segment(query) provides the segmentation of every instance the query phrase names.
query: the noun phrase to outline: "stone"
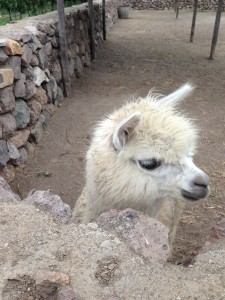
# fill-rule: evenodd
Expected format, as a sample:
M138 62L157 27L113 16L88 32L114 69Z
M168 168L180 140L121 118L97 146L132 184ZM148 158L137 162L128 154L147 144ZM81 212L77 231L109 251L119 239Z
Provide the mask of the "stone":
M15 173L14 168L12 164L8 164L1 170L0 171L0 176L1 176L9 183L13 181L15 177Z
M50 114L52 116L56 110L57 109L51 102L49 105L48 103L45 107L45 111L46 109Z
M25 84L26 78L24 74L22 74L21 79L17 80L14 85L14 94L16 98L21 98L25 97L26 93L26 89Z
M9 156L9 159L18 159L20 156L20 154L18 150L14 144L8 141L7 144Z
M158 221L141 212L138 212L132 209L126 209L121 211L111 210L108 212L104 213L97 218L97 225L105 230L117 235L121 239L125 241L129 248L137 254L143 257L151 263L160 264L164 264L167 260L170 254L170 250L168 240L168 235L169 231L168 228Z
M64 98L62 89L58 86L57 89L57 96L54 101L54 105L56 106L60 106L60 105L63 101Z
M23 43L26 43L32 40L32 34L30 33L23 33L21 36Z
M46 84L46 88L47 94L50 100L55 100L57 96L58 92L58 88L57 83L55 79L51 74L49 80L50 81ZM50 103L53 101L49 101Z
M20 198L14 193L12 191L10 187L6 181L5 179L0 176L0 202L15 203L20 202Z
M50 40L50 41L52 45L52 47L57 48L58 48L59 42L58 44L58 40L54 35Z
M17 148L19 148L23 146L27 143L30 133L30 131L26 129L22 130L17 131L15 135L9 139L9 142L13 143Z
M32 98L32 100L34 100L38 102L42 105L42 107L48 102L48 98L46 93L44 89L40 86L41 87L38 87L35 94Z
M2 126L2 137L5 139L7 139L13 135L16 129L16 122L14 118L10 113L5 113L7 114L0 115L0 126Z
M23 98L23 99L28 100L30 99L36 94L37 90L36 86L35 85L32 81L28 80L25 83L25 90L26 92L24 97Z
M30 100L29 102L28 100L28 105L31 111L30 114L31 119L30 117L31 124L34 124L39 118L41 114L42 109L42 105L37 101L35 100Z
M19 157L17 159L13 160L12 159L12 164L16 166L18 166L25 163L27 161L28 157L28 155L25 149L26 148L21 148L17 151L19 151Z
M8 62L4 65L4 69L5 68L13 69L15 79L20 79L21 77L21 57L17 56L12 56L6 61Z
M81 60L79 56L78 55L75 59L75 72L76 76L80 78L81 76L82 78L83 72L83 65Z
M43 133L43 129L42 124L41 122L37 122L31 130L31 137L30 135L31 141L32 141L36 143L39 143L42 137Z
M85 51L86 51L85 45L83 41L81 41L79 45L79 52L81 55L85 55Z
M74 75L75 61L74 59L70 59L69 62L68 70L70 78L71 77ZM75 76L74 78L76 78Z
M14 80L14 73L12 69L0 69L0 89L1 89L8 86L12 85Z
M32 42L29 42L28 44L29 46L32 50L34 52L38 49L42 48L43 47L41 43L37 37L35 36L37 35L32 34Z
M43 47L45 50L46 55L49 56L51 55L52 50L52 46L51 42L47 42L45 46Z
M44 47L39 50L38 54L39 62L39 66L43 69L48 68L48 56L46 52L46 48L45 50L46 44Z
M16 121L16 124L18 129L22 129L26 127L30 122L30 111L28 106L26 102L22 100L18 100L17 99L15 108L12 113Z
M23 47L23 54L21 58L21 63L23 67L26 67L30 65L28 64L30 64L33 53L30 47L26 44Z
M6 41L6 45L3 47L3 51L4 51L6 55L14 56L15 55L21 55L23 54L23 50L19 43L11 39L7 39Z
M8 57L2 49L0 47L0 64L3 64L7 61Z
M62 71L61 66L58 60L55 60L49 67L49 69L51 73L55 79L58 84L62 79Z
M53 36L55 33L55 29L51 28L51 27L50 23L39 23L37 26L38 30L40 30L40 31L45 33L49 36Z
M40 69L40 68L36 66L36 67L33 68L34 72L34 76L33 81L34 82L36 86L40 86L44 81L48 82L49 80L44 71Z
M34 76L34 72L32 67L30 66L26 67L28 68L22 68L22 72L26 77L26 79L31 80L33 80Z
M13 88L14 87L10 86L2 89L0 89L0 114L5 113L11 111L12 111L15 106L15 98L13 92Z
M46 33L44 32L38 32L38 34L37 35L42 45L45 45L48 41L48 37Z
M28 141L25 146L26 147L24 147L28 154L29 155L33 154L35 150L34 146L33 145L33 144Z
M90 56L88 52L86 52L84 58L84 66L86 67L90 67L91 65L91 60Z
M70 288L61 288L63 289L59 290L57 297L57 300L82 300L82 298Z
M42 113L42 114L44 117L42 124L43 129L45 130L47 127L51 118L51 114L46 110L45 109Z
M34 53L31 58L30 65L33 66L38 66L39 62L39 61L36 55Z
M35 206L41 210L49 212L52 215L64 223L68 223L70 220L72 216L72 211L69 205L65 203L61 200L60 196L52 194L49 189L45 191L32 191L24 201L29 204L31 204Z
M6 141L1 139L0 142L0 169L4 168L6 165L9 159L9 154L7 145Z

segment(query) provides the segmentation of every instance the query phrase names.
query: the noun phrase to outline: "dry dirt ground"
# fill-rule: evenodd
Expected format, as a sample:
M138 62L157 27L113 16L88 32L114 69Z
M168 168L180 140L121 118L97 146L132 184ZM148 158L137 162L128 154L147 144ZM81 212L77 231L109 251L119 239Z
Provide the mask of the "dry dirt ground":
M201 129L199 147L196 161L199 166L209 174L211 183L211 194L207 200L188 207L180 223L176 245L176 259L180 262L187 262L203 243L214 223L225 217L225 158L224 154L225 140L225 48L225 43L222 39L225 35L225 16L222 17L220 34L214 61L208 60L215 17L215 12L202 12L198 14L194 44L189 43L189 38L192 15L191 11L181 11L180 18L176 21L173 10L169 11L131 11L129 19L118 21L110 31L105 42L97 54L97 58L89 69L85 69L84 77L73 82L73 97L65 100L62 107L56 112L41 142L36 148L34 155L29 160L25 167L18 170L15 180L12 185L13 190L25 196L30 189L50 189L61 196L63 200L73 206L82 189L84 182L84 157L90 138L91 128L105 114L120 106L124 101L134 96L145 96L152 87L165 94L169 93L187 81L192 80L197 85L197 89L183 107L186 113L195 119Z

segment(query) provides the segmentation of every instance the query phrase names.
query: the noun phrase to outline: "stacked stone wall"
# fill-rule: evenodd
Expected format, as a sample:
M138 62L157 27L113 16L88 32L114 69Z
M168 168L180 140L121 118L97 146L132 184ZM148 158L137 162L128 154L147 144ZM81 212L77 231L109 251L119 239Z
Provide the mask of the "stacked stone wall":
M0 174L9 181L13 180L15 172L14 167L23 164L27 159L29 154L33 152L35 144L39 143L43 133L47 126L51 117L58 106L60 106L63 100L63 83L59 49L59 39L57 13L55 12L43 15L26 19L14 24L5 25L0 28ZM84 4L66 9L66 30L68 45L69 67L69 74L72 82L83 75L85 67L89 67L91 63L90 51L89 22L87 5ZM95 18L95 43L97 48L102 42L101 6L96 2L94 6ZM107 29L113 24L117 18L117 12L118 2L115 0L106 2Z
M121 4L128 5L132 8L140 10L156 10L173 9L175 5L175 0L121 0ZM216 10L218 1L216 0L199 0L198 4L198 8L204 10ZM182 9L186 8L188 9L192 9L194 1L192 0L180 0L179 3L179 8Z

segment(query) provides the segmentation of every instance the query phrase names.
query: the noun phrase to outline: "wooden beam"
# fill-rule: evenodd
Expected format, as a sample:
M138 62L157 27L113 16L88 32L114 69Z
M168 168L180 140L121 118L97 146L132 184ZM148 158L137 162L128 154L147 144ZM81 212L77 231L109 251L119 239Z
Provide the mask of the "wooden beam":
M175 0L175 9L176 17L178 20L179 10L179 0Z
M60 54L62 70L63 79L64 91L64 96L67 97L71 96L71 86L69 72L68 48L66 33L65 13L64 10L64 0L57 0L58 18L59 42L60 40Z
M91 58L92 60L96 58L95 41L94 23L94 11L93 0L88 0L88 7L89 23L90 40L91 54Z
M103 39L106 40L106 13L105 4L105 0L102 0L102 16L103 30Z
M212 39L211 50L209 58L211 61L214 57L215 50L218 38L219 28L220 24L221 14L223 7L223 0L218 0L217 10L215 22L213 35Z
M196 20L197 12L198 4L198 0L194 0L194 8L192 22L191 31L190 38L190 42L193 42L195 28Z

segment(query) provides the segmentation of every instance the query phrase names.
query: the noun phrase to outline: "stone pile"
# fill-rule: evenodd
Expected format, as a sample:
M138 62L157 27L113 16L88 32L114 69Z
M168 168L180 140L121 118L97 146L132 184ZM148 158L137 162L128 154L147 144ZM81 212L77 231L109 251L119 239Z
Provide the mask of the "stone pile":
M63 84L61 63L60 58L57 13L54 12L43 15L26 19L21 21L16 24L10 24L0 28L0 174L10 182L14 177L14 167L23 164L27 159L29 154L33 152L35 144L39 142L48 123L55 110L63 102ZM89 24L88 11L86 4L85 4L66 9L66 31L68 44L69 72L71 82L77 77L81 77L85 67L89 67L91 63L90 50ZM94 6L95 18L95 42L98 47L102 42L102 32L101 9L97 2ZM109 28L117 16L117 1L107 2L107 23Z
M128 5L135 9L142 10L153 10L153 9L157 10L170 9L174 8L175 4L175 0L122 0L121 4ZM198 8L204 10L216 10L217 8L217 0L209 0L207 1L203 0L199 0L198 4ZM192 9L194 1L190 0L180 0L179 3L179 7L180 9L187 8Z

